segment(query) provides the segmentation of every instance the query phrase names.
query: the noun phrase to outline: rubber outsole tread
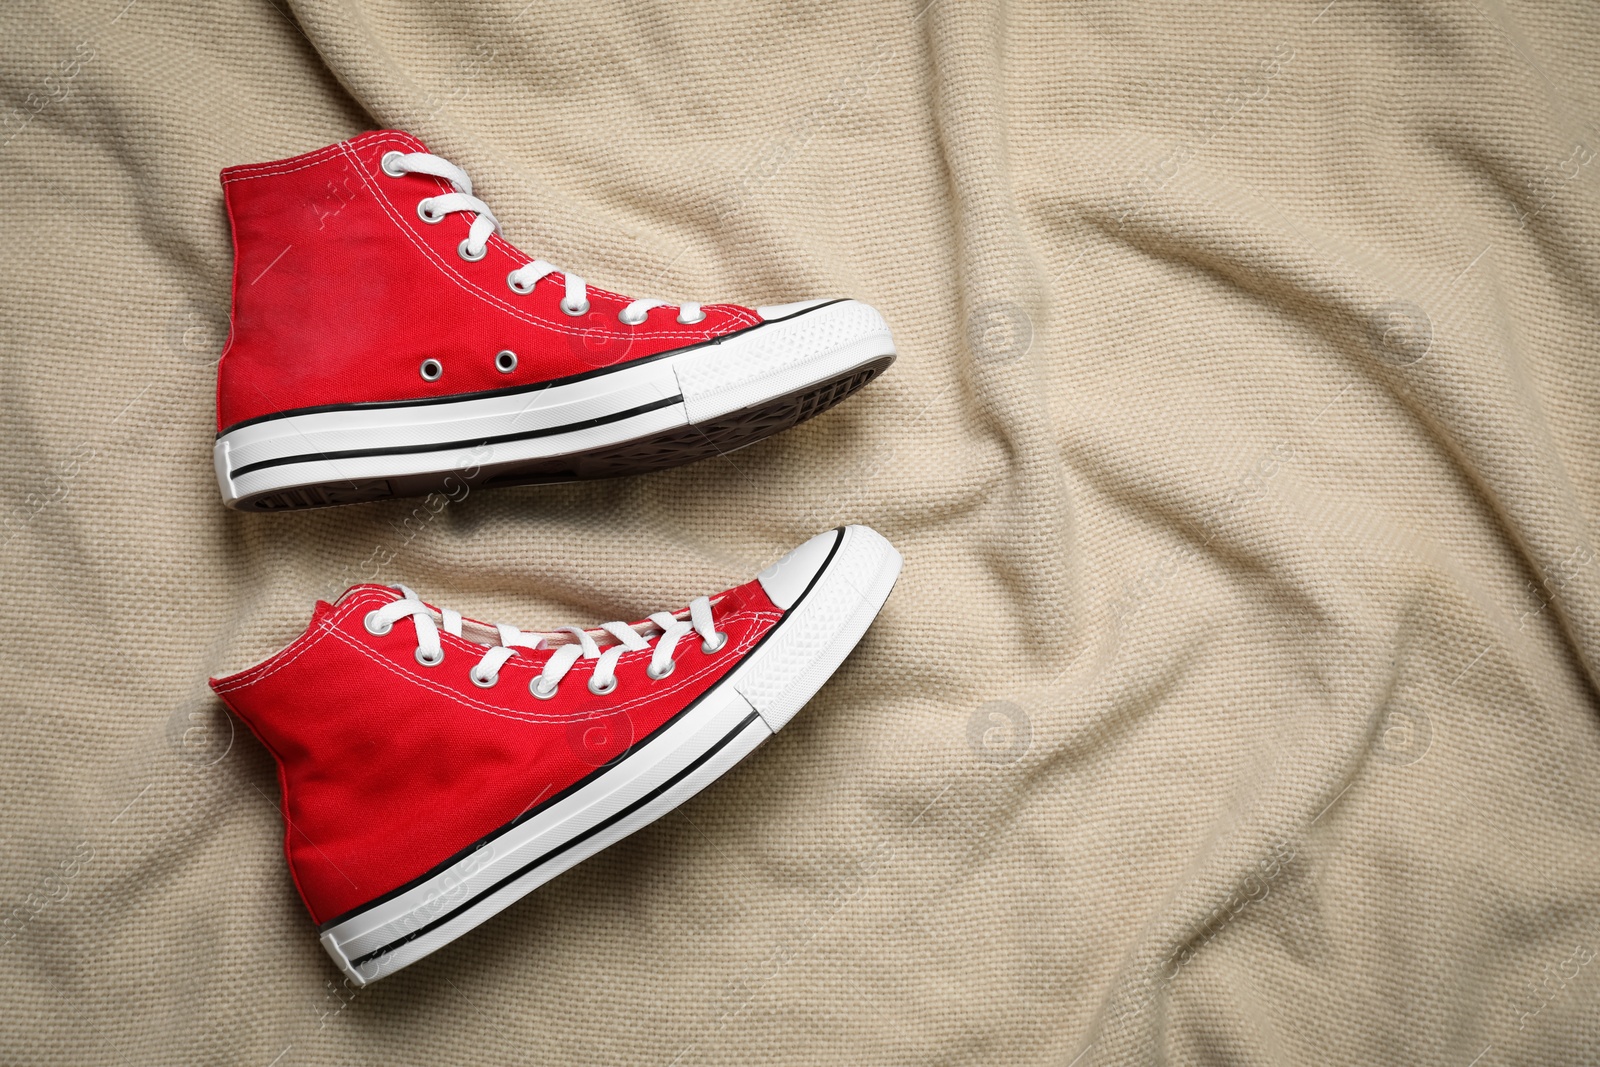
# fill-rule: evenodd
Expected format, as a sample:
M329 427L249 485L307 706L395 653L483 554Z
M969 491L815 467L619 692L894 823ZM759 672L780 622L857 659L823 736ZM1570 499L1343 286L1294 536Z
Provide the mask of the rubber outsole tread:
M596 450L481 467L470 479L457 469L399 477L333 481L274 490L240 501L240 509L271 512L302 510L442 492L457 499L463 487L494 488L629 476L676 467L738 450L804 422L836 406L871 382L894 361L886 355L836 378L725 415L704 424L686 426Z

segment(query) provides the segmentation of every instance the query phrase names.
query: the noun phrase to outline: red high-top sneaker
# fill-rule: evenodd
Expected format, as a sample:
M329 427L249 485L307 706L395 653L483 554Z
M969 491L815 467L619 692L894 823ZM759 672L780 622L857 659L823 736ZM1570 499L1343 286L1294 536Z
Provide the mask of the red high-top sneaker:
M405 587L355 586L334 605L319 602L306 633L266 661L210 684L278 760L289 868L328 953L354 983L364 984L438 950L567 868L672 810L727 771L791 718L841 664L879 612L901 569L901 556L868 527L849 526L814 537L745 585L638 623L540 633L478 623L423 603Z
M257 510L297 509L443 491L456 497L470 485L520 484L628 474L668 467L743 447L824 411L862 387L894 361L894 347L884 319L867 304L840 299L753 308L633 299L599 289L511 246L464 172L405 133L381 130L282 162L229 168L221 174L235 243L232 330L219 365L215 469L225 503Z

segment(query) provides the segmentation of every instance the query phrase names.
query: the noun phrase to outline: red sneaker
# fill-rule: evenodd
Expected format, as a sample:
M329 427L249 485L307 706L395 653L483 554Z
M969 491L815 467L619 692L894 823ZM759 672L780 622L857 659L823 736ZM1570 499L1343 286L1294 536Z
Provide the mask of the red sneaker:
M246 510L297 509L442 491L457 496L470 484L507 485L621 475L674 466L751 444L826 410L867 384L894 360L894 347L885 320L869 305L842 299L753 308L633 299L598 289L506 243L490 208L474 196L468 175L405 133L380 130L286 161L225 169L222 179L235 242L232 329L218 369L216 472L225 503Z
M358 985L392 972L448 944L554 876L685 802L779 730L839 667L881 609L900 571L901 557L885 539L864 526L849 526L814 537L745 585L638 623L540 633L478 623L425 604L405 587L355 586L334 605L319 601L306 633L270 659L210 684L278 761L289 868L333 961Z

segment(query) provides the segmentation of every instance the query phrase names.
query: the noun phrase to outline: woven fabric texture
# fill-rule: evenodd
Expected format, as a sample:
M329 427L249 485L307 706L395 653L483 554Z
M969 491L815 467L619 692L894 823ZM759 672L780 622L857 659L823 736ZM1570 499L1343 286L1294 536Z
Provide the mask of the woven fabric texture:
M0 259L0 552L8 626L0 679L0 1059L8 1063L450 1064L1577 1064L1600 1058L1600 312L1600 21L1583 1L1058 3L934 0L854 5L382 0L13 0L0 15L0 168L11 196ZM211 473L215 361L227 330L231 253L217 175L222 166L284 158L378 126L409 130L467 170L518 246L621 293L751 304L850 294L885 311L901 353L890 373L830 414L735 455L648 477L266 516L224 510ZM285 871L272 760L211 697L204 680L268 654L304 627L312 602L360 581L406 582L434 602L529 627L636 617L748 579L785 549L839 522L868 522L904 551L905 573L877 624L834 680L772 742L705 794L414 967L358 992L327 961Z

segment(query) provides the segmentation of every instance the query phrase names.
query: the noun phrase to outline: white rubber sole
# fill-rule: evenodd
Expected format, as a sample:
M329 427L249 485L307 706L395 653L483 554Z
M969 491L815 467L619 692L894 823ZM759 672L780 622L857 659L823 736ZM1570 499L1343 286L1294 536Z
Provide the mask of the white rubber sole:
M515 484L628 474L671 466L742 447L827 409L866 384L892 362L895 352L887 325L874 308L856 301L842 300L808 306L734 334L660 356L546 385L430 402L344 406L246 422L218 436L214 448L214 469L226 505L247 510L289 510L443 491L456 497L468 484Z
M782 619L744 660L674 721L601 772L488 839L447 866L324 926L319 936L328 954L355 985L363 985L407 966L460 937L555 876L664 815L716 780L788 722L840 666L881 610L900 572L901 556L882 536L861 525L822 534L762 574L763 583L779 572L772 588L800 589L802 578L784 564L797 559L816 570L798 595L779 595L793 601Z

